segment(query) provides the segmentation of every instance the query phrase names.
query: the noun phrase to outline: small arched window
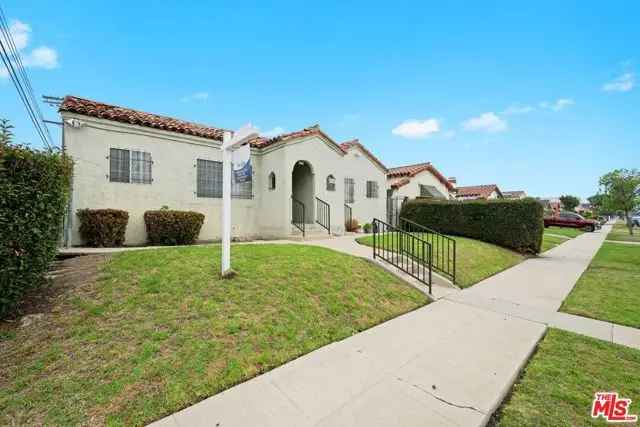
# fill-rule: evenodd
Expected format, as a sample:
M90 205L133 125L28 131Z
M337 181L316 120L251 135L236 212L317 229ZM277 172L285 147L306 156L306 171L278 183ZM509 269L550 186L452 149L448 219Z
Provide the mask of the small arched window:
M268 189L271 190L275 190L276 188L276 177L274 172L271 172L268 177Z
M334 176L333 175L329 175L326 179L326 190L329 191L335 191L335 185L336 181Z

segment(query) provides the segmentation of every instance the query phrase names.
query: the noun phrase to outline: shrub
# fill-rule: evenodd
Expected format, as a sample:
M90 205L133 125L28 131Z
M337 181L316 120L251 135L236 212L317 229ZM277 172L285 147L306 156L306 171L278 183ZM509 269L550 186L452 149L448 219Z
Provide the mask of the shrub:
M370 233L372 228L372 224L368 223L365 223L362 227L364 232L366 233Z
M205 216L198 212L161 209L162 210L150 211L145 212L144 217L147 233L147 239L149 244L158 245L169 245L192 244L195 242L200 232Z
M360 227L358 220L354 218L354 219L349 220L345 225L346 231L350 232L354 232L358 230Z
M484 241L513 249L521 253L540 253L543 230L543 206L534 199L524 199L522 200L483 200L461 201L436 201L414 200L407 202L400 211L402 217L433 229L442 233L463 236Z
M69 194L73 167L72 161L65 155L57 151L39 151L24 147L0 143L0 317L6 316L16 305L22 295L28 290L44 283L44 276L56 254Z
M93 247L110 247L123 246L125 239L125 232L129 217L128 212L122 210L110 209L84 209L76 211L80 221L79 231L85 245Z

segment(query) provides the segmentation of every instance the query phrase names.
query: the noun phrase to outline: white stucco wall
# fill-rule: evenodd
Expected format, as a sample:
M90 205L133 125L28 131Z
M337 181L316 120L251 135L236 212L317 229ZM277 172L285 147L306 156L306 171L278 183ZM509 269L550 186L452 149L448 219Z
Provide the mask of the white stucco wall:
M221 154L218 142L212 140L88 117L70 113L62 113L63 119L76 118L83 124L79 129L64 125L64 147L75 163L73 189L70 205L70 245L81 245L76 210L86 208L95 209L106 208L121 209L130 212L125 244L138 245L147 242L143 216L145 211L159 209L163 206L179 210L192 210L205 214L205 221L199 237L201 241L220 239L221 198L199 198L196 194L197 176L196 159L221 161ZM297 161L307 161L313 170L313 194L306 198L306 202L313 201L308 209L315 212L315 196L331 205L331 231L335 234L344 233L344 176L353 178L356 185L353 209L354 217L362 223L370 222L373 217L385 218L386 173L362 154L354 155L360 149L353 149L346 155L338 148L317 136L311 136L303 139L281 143L259 150L252 149L253 175L253 199L232 199L232 236L239 239L287 237L292 231L291 221L292 171ZM153 163L151 184L109 182L109 148L136 150L151 153ZM366 180L374 180L379 182L379 198L366 199ZM330 174L336 178L336 191L326 191L326 178ZM272 171L276 176L276 189L268 189L268 176Z
M362 154L356 156L354 150L361 153L359 149L352 149L346 156L337 148L316 135L299 140L280 143L265 149L260 156L262 178L266 180L270 172L275 171L277 183L275 191L263 191L260 207L261 213L259 217L261 232L266 235L282 235L284 230L288 233L291 229L291 198L293 186L292 172L296 162L303 161L309 164L313 172L313 180L314 196L307 200L315 200L315 196L329 204L331 211L331 233L341 235L344 231L344 177L354 178L355 186L355 201L352 205L353 215L360 223L371 222L373 217L385 218L385 187L386 173ZM379 197L375 199L366 199L366 180L376 180L379 184ZM335 176L335 191L327 191L326 180L329 175ZM315 211L316 207L315 202L311 207L305 206L307 210Z
M426 185L433 186L441 193L449 198L452 198L450 193L446 186L435 176L430 171L426 170L421 172L413 177L407 177L411 180L409 183L395 190L393 196L402 199L406 197L412 199L420 196L420 185ZM389 180L389 185L399 178L394 178Z
M147 242L143 215L145 211L159 209L165 205L172 209L197 211L205 214L205 220L198 240L212 240L220 238L220 217L221 199L196 197L196 159L221 161L221 153L216 141L174 133L71 114L63 113L63 119L74 117L82 122L83 126L76 129L65 124L64 135L65 150L74 160L74 178L70 212L71 245L82 245L78 230L78 220L75 213L78 209L88 208L95 209L105 208L122 209L129 212L129 221L126 232L126 244L137 245ZM137 150L151 153L153 162L152 173L153 180L151 184L109 182L109 148ZM255 199L234 199L232 204L233 234L247 237L257 235L255 216Z
M343 160L344 162L343 175L339 182L344 198L344 177L353 178L355 184L354 197L355 201L352 205L351 203L353 218L357 219L360 225L373 222L374 217L386 221L386 171L381 168L375 163L362 151L355 145L348 152ZM366 198L366 181L374 181L378 183L378 198Z

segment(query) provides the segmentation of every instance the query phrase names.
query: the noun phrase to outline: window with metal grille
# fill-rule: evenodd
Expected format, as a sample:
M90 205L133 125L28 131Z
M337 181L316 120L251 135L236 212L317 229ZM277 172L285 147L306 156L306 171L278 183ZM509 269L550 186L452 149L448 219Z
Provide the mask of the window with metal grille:
M197 159L197 186L196 193L197 197L222 198L223 166L222 162L199 159ZM252 192L252 181L240 183L235 181L233 172L232 175L232 189L231 193L233 198L244 198L249 199L253 197Z
M111 148L109 157L110 161L109 181L114 182L152 184L152 166L153 162L150 153L138 151L133 151L122 149Z
M222 177L223 173L222 162L211 161L207 160L197 159L197 189L196 193L197 197L222 198Z
M335 191L336 185L336 181L334 176L333 175L329 175L326 179L326 190L329 191Z
M123 182L127 183L130 182L130 154L129 150L111 148L109 156L110 164L109 178L110 182Z
M354 179L352 178L346 178L344 179L345 193L344 197L345 199L345 203L354 203L355 201L355 186Z
M138 151L131 151L131 174L130 178L132 183L139 183L148 184L152 183L152 161L150 153Z
M420 196L423 197L431 197L432 195L429 190L428 187L422 184L419 184Z
M366 197L369 198L378 198L378 182L374 181L367 181L366 184Z

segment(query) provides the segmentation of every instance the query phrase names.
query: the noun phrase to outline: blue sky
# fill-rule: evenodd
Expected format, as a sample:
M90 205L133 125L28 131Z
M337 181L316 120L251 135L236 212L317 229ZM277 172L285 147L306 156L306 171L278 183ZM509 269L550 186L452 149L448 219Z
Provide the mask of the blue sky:
M640 45L640 2L478 2L474 7L464 2L385 2L378 6L370 2L296 2L267 4L263 2L163 2L164 7L134 2L38 1L4 0L3 9L23 42L22 54L37 95L73 95L229 128L251 122L266 132L289 131L317 123L338 142L357 137L388 166L430 161L447 176L456 176L460 185L496 183L504 190L523 189L535 196L574 194L585 198L597 191L597 177L615 168L640 167ZM0 115L13 121L19 141L39 143L11 83L0 75ZM46 118L56 119L55 109L43 105Z

